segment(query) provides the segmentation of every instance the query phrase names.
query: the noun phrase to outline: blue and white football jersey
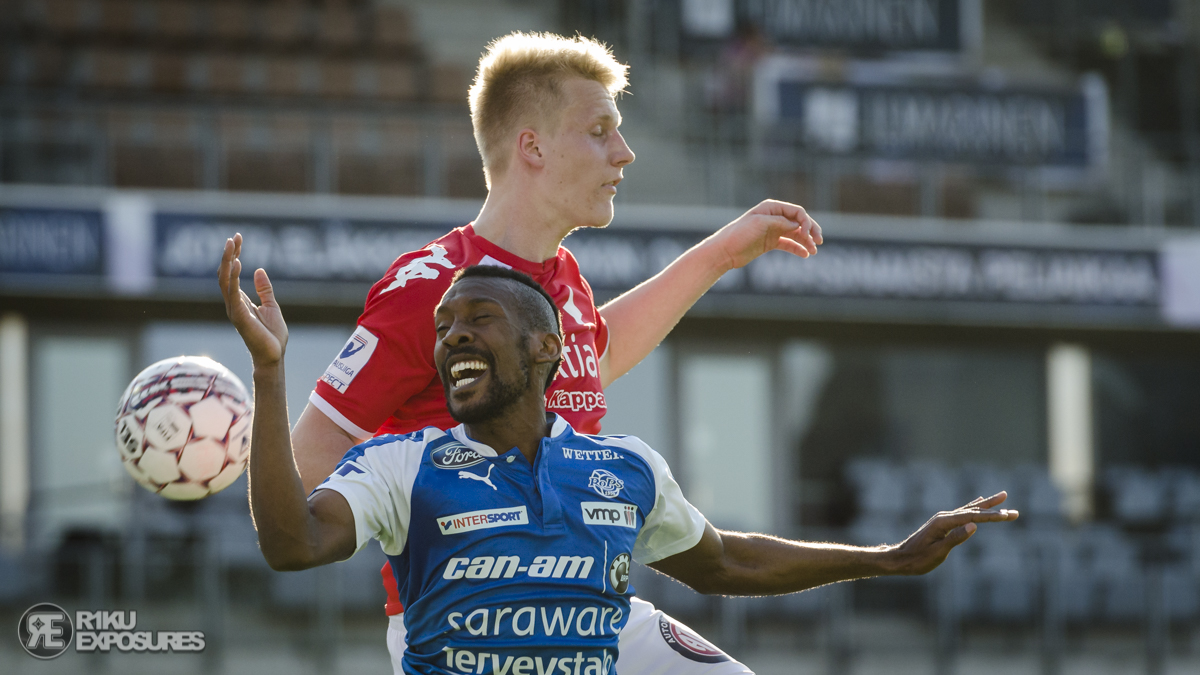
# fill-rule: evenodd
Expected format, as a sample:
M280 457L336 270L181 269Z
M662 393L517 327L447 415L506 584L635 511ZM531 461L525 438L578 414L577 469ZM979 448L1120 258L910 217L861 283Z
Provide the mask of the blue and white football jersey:
M431 427L408 435L379 437L350 450L334 473L318 489L333 489L343 495L353 510L358 550L374 537L389 556L403 605L408 644L403 666L408 673L472 673L476 675L604 675L614 672L619 635L629 616L629 560L651 563L692 548L701 539L706 519L685 499L662 456L634 437L580 435L557 416L550 437L543 439L533 466L515 447L502 454L469 438L461 425L446 432Z

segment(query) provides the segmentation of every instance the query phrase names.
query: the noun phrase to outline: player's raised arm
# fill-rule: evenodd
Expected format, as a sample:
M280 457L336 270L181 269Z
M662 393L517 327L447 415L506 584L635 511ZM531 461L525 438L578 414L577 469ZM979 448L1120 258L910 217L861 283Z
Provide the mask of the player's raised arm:
M977 523L1016 520L1018 511L992 508L1005 501L1007 494L1002 492L987 499L980 498L954 511L939 512L901 544L866 548L835 544L792 541L766 535L719 531L709 525L699 543L690 550L651 564L653 568L677 579L703 594L766 595L796 592L835 582L883 575L920 575L933 570L945 560L951 549L967 540L976 531Z
M768 251L781 250L803 258L815 255L823 239L820 227L800 205L767 199L683 254L658 274L600 308L609 329L609 347L601 363L601 379L605 387L637 364L660 343L694 303L727 271L744 266Z
M254 367L255 415L253 425L249 472L251 508L262 551L269 565L275 570L297 570L348 558L355 550L355 526L352 512L344 497L330 490L319 491L308 501L293 459L288 422L283 359L287 341L287 328L266 272L261 269L255 271L255 288L262 305L254 304L239 285L241 236L227 240L218 274L227 314L249 349Z

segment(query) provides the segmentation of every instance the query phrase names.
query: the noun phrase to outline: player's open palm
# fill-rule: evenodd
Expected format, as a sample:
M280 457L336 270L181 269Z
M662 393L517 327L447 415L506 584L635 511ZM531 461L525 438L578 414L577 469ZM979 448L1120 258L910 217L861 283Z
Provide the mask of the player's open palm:
M262 304L256 306L246 293L240 288L240 274L242 267L240 259L242 236L237 234L232 238L227 240L218 273L218 280L224 299L227 315L245 342L256 366L274 364L282 360L288 337L288 331L270 281L264 269L257 269L254 274L255 290Z
M713 237L728 257L730 265L735 268L742 267L770 250L782 250L804 258L816 254L818 245L823 243L821 228L800 205L773 200L765 200L723 228Z
M977 530L977 523L1015 520L1020 514L1015 510L993 508L1006 500L1007 492L1001 492L986 499L981 497L956 510L940 512L894 549L897 574L914 575L924 574L936 568L943 562L954 547L966 541Z

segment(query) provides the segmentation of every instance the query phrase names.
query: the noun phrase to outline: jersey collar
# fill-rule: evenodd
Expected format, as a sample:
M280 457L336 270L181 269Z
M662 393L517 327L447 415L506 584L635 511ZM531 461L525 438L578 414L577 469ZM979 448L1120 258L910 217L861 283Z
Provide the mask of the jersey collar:
M468 448L474 450L482 456L487 457L498 457L497 451L489 446L470 438L465 429L465 425L461 424L448 430L454 438ZM573 433L573 429L567 421L558 414L552 413L554 417L550 434L551 440L558 441L563 440L569 433Z
M475 232L472 223L462 228L464 234L471 244L496 261L536 278L554 272L557 268L559 260L558 255L541 262L535 262L519 257L489 241Z

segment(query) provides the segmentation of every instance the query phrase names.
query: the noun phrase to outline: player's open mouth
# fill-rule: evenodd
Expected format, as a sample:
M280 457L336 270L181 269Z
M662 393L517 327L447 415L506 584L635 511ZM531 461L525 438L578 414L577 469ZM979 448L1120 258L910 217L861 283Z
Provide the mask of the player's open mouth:
M471 359L457 362L449 368L451 383L451 390L456 391L473 383L487 371L488 366L484 361L477 359Z

